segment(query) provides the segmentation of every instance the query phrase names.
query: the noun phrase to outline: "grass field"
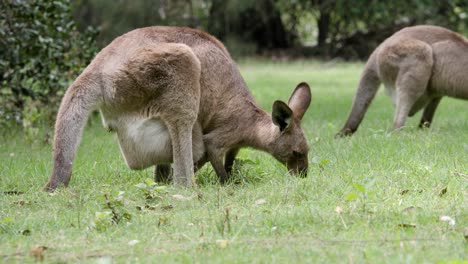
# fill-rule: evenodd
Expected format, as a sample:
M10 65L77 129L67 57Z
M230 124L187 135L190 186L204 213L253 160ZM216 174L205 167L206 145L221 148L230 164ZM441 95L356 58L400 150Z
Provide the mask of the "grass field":
M371 106L357 134L353 137L336 140L332 137L343 125L348 114L362 64L310 62L276 63L247 60L240 62L241 71L261 107L269 111L274 100L286 99L299 81L308 81L313 93L312 103L302 122L311 146L309 177L304 179L289 176L285 168L268 155L254 150L244 149L240 154L240 162L231 184L220 186L211 167L206 165L197 175L199 186L197 190L166 186L155 186L151 184L152 169L136 172L127 168L120 154L115 135L106 133L97 118L93 118L85 131L74 166L74 174L69 188L50 194L40 191L50 175L52 165L51 146L40 140L33 143L24 141L20 132L0 140L0 263L32 263L42 258L49 263L172 263L320 263L468 263L468 102L445 98L437 112L431 130L417 130L419 116L410 118L405 129L396 133L390 132L394 109L389 98L380 93ZM441 216L448 216L456 222L441 221Z

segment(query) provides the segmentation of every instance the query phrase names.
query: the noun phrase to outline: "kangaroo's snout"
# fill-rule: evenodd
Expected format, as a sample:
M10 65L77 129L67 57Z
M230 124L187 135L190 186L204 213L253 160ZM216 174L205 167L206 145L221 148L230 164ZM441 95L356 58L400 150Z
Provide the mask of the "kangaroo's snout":
M306 156L305 158L301 158L291 159L286 162L286 166L289 171L295 176L299 176L299 177L303 178L307 177L308 167L308 161Z

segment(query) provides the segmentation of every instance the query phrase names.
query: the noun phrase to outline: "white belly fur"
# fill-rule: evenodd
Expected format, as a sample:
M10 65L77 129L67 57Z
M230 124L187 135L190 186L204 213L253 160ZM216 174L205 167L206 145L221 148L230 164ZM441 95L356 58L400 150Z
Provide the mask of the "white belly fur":
M117 129L117 133L121 151L125 159L128 166L132 169L143 169L156 164L167 163L171 163L173 159L172 154L172 146L170 136L166 126L163 121L159 119L144 118L133 118L121 118L120 125Z
M115 119L110 119L106 118L102 115L104 125L117 132L120 148L124 158L129 168L138 170L147 168L157 164L167 164L173 162L172 145L171 139L167 128L165 124L161 119L155 118L144 118L136 115L128 116L120 116ZM193 143L192 147L194 160L196 161L200 159L204 153L204 147L200 128L196 125L192 137Z

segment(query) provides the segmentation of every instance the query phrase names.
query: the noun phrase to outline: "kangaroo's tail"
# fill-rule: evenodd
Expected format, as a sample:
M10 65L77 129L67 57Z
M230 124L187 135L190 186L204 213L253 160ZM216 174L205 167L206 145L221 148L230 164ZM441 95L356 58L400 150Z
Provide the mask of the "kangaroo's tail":
M51 176L48 182L44 188L47 191L52 191L62 185L67 186L70 180L72 171L72 166L78 144L79 144L83 129L92 110L96 109L102 98L100 83L98 78L94 74L83 72L67 90L62 100L57 117L55 127L53 155L53 168Z
M354 98L352 108L347 120L344 126L341 130L336 136L343 136L350 135L356 131L362 120L368 108L376 94L381 83L381 81L378 75L376 58L377 56L375 51L371 56L366 64L362 74L360 80L356 94Z

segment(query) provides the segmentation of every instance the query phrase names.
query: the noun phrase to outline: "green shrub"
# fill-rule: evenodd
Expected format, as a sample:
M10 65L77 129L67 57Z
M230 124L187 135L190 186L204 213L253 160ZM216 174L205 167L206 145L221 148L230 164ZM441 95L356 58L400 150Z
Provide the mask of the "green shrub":
M90 27L80 34L72 16L69 0L57 0L53 1L41 0L6 0L0 2L0 65L0 127L7 127L19 124L34 134L38 125L44 121L51 122L55 116L60 100L66 89L82 70L90 61L96 52L94 40L98 31Z

